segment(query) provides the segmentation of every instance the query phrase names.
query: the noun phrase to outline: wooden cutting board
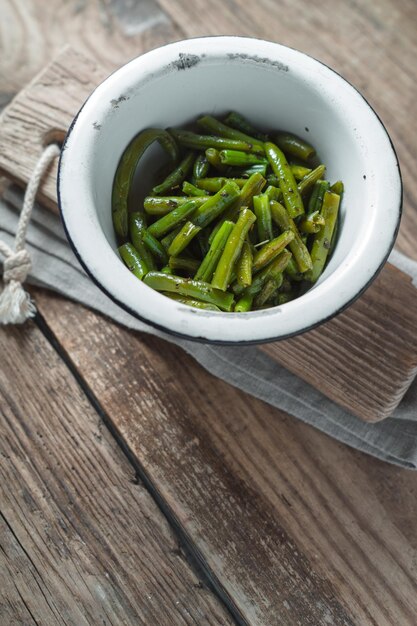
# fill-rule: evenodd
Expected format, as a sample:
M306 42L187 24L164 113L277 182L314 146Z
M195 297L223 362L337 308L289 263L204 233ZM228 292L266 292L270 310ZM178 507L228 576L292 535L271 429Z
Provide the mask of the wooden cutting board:
M417 372L417 293L408 276L388 263L366 293L343 313L329 322L314 330L289 340L263 345L259 349L358 417L370 422L384 419L390 415L405 394ZM83 102L96 85L104 79L108 72L93 60L67 47L57 58L24 89L16 97L0 116L0 173L21 186L25 186L44 145L54 140L62 140L68 127ZM57 163L55 163L41 185L38 199L52 210L57 211L56 198L56 183Z

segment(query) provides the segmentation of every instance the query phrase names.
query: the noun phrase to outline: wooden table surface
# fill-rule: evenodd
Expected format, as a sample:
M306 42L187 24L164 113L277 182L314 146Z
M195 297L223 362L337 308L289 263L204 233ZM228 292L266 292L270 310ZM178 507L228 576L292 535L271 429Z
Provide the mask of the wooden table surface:
M417 474L384 464L346 447L292 418L212 377L179 349L158 339L131 332L55 295L36 290L39 317L22 327L0 329L0 625L183 624L319 625L338 624L414 626L417 620ZM417 144L416 105L417 6L414 0L332 1L263 0L251 3L240 0L95 0L0 0L0 104L4 105L67 42L93 56L110 69L147 50L168 41L205 34L235 34L262 37L298 48L328 63L358 87L381 115L398 149L405 187L405 213L398 244L403 251L417 258L417 186L414 168Z

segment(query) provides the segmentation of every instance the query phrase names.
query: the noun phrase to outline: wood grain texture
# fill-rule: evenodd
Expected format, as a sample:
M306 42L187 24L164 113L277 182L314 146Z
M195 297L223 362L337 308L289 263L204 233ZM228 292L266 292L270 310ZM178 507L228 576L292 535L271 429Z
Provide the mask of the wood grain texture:
M309 427L214 378L172 344L127 331L56 296L37 291L37 301L45 319L102 409L108 414L131 451L200 554L245 619L255 625L348 623L383 626L412 626L417 608L416 586L417 538L416 515L417 477L348 449Z
M356 0L324 0L315 3L289 0L260 0L256 2L241 0L193 0L158 0L159 4L188 37L225 34L259 37L287 45L308 53L332 67L360 90L381 117L393 141L399 157L404 183L404 216L397 244L403 252L417 259L416 235L417 231L417 184L414 165L414 156L417 145L416 104L417 98L417 64L411 61L417 55L417 3L413 0L377 0L361 3Z
M0 330L0 498L0 624L33 624L82 626L91 624L138 625L196 624L229 625L234 623L215 597L201 582L186 561L181 547L149 494L67 369L52 347L32 323L23 328Z
M353 413L365 420L377 421L389 416L401 400L415 376L417 368L417 334L413 331L417 325L417 293L404 274L388 266L383 272L382 276L367 292L354 307L324 327L297 339L267 348L268 354ZM26 182L42 149L42 144L49 130L66 128L81 102L103 73L99 66L79 53L68 49L46 68L7 108L0 119L0 142L3 147L0 157L0 170L11 178ZM45 179L41 199L56 207L56 169ZM381 318L381 306L386 307L385 315ZM391 359L384 358L387 353Z

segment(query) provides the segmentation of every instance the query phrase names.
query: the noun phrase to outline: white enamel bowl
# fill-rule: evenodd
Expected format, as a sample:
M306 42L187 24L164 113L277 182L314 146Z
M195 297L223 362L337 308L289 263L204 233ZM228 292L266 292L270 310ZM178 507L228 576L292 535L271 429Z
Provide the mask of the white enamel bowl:
M142 320L172 333L207 342L240 343L272 341L303 332L327 320L345 308L364 291L382 267L394 243L401 215L402 188L398 162L389 137L379 118L357 90L330 68L302 53L271 42L239 37L208 37L177 42L154 50L132 61L111 75L90 96L76 117L68 133L60 161L58 187L59 206L69 240L81 263L97 285L121 306ZM317 284L303 296L282 306L243 314L210 312L193 309L169 299L144 285L124 266L117 253L111 218L111 194L113 178L120 156L131 139L142 129L185 125L202 113L220 115L235 109L263 128L289 130L307 139L316 147L321 161L327 165L327 177L332 181L342 179L345 184L339 236L333 256ZM156 145L149 150L138 169L136 185L142 195L149 187L150 172L163 154Z

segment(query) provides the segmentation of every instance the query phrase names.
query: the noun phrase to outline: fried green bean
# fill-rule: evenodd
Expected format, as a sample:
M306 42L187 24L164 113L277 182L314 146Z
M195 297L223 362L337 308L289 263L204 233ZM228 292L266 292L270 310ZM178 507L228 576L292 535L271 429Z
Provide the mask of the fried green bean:
M228 126L233 128L262 142L268 141L268 136L257 129L242 115L236 112L232 111L227 116L224 121Z
M165 296L182 304L195 308L210 311L221 311L221 309L213 304L207 303L192 297L182 296L178 294L174 293L167 292L163 292Z
M149 233L158 239L176 227L186 219L191 214L196 211L198 204L193 198L186 203L180 206L158 220L148 227Z
M326 263L331 245L332 236L334 231L337 220L340 201L340 196L327 190L324 195L323 204L321 213L325 220L325 224L320 231L315 235L311 251L312 267L310 271L306 273L306 279L313 283L317 281L321 274Z
M171 189L177 187L181 184L188 174L192 167L195 159L195 156L193 152L189 152L180 163L165 179L162 183L153 187L152 193L156 195L161 195L165 193Z
M282 232L290 230L294 233L294 239L289 243L289 247L297 263L300 272L306 272L312 268L312 261L308 249L302 240L298 230L294 222L288 214L284 206L275 201L271 201L270 203L272 219L276 222Z
M202 281L197 281L188 279L173 275L167 275L160 272L150 272L144 277L143 281L146 285L158 291L163 291L175 293L183 296L187 296L216 306L225 311L231 311L234 300L233 294L225 291L220 290L209 284Z
M138 212L129 213L129 234L133 245L145 263L148 269L148 271L156 269L156 265L151 253L145 245L143 239L143 232L146 227L146 222L143 215Z
M256 216L256 222L259 241L269 240L273 238L271 213L269 203L269 197L265 194L253 196L253 209Z
M267 160L265 158L255 154L234 150L222 150L218 153L220 161L223 165L226 165L238 167L242 167L250 165L263 165L267 164Z
M300 233L310 234L314 234L319 232L324 225L325 221L319 210L314 212L307 215L300 220L298 227Z
M212 278L229 236L234 226L234 223L229 221L225 221L213 239L208 251L196 273L194 278L197 280L201 280L206 282L210 282Z
M203 197L207 194L206 193L203 189L200 189L191 183L187 181L183 181L182 189L183 193L189 196L198 197Z
M258 152L261 154L263 153L262 143L254 137L227 125L223 123L211 116L206 115L201 117L197 120L197 124L203 129L221 137L244 141L256 147Z
M237 260L240 255L245 238L248 233L250 228L257 218L251 210L245 208L240 212L239 217L228 238L226 244L215 271L212 281L213 286L223 291L226 291L230 282L232 271Z
M170 134L164 130L151 128L143 131L136 136L130 143L124 151L117 167L113 183L112 196L112 214L114 230L119 238L125 238L128 233L128 200L135 172L140 159L148 147L157 140L166 151L174 163L178 158L179 154L176 142Z
M201 150L205 150L208 148L239 150L247 152L254 152L259 154L263 154L263 147L243 140L221 137L210 135L203 135L180 129L170 129L170 134L182 145L189 148Z
M321 210L324 194L329 188L329 184L328 181L322 180L317 180L314 185L313 188L308 205L307 213L309 214Z
M314 147L294 134L286 132L280 132L274 135L275 142L284 153L303 160L308 160L316 154Z
M237 262L236 267L237 283L242 286L245 287L249 286L252 282L252 274L253 256L251 246L248 240L246 239L243 244L242 250Z
M210 165L205 154L198 154L195 160L193 168L193 175L194 179L204 178L208 175L209 167Z
M135 276L141 280L144 276L148 273L149 269L145 261L133 245L127 242L118 248L119 253L123 261L128 268Z
M295 236L293 230L286 230L277 237L269 241L260 248L255 254L253 260L253 270L255 273L267 265L293 241Z
M247 312L251 310L253 299L253 295L249 294L245 294L236 302L234 310L236 312Z
M197 225L190 221L187 221L181 228L173 239L168 248L168 254L174 257L180 254L189 244L196 235L201 231L201 227Z
M326 167L322 164L313 170L299 182L298 186L298 190L300 194L303 198L308 195L314 185L318 180L322 179L325 173Z
M190 201L190 198L183 196L171 196L159 197L147 196L144 200L144 208L147 214L160 216L161 215L165 215L180 206ZM195 198L195 199L199 205L203 204L210 197L207 195Z
M278 178L279 184L288 213L291 218L295 218L304 213L304 208L302 199L300 194L293 174L283 152L277 146L272 143L267 142L265 145L265 151L273 171Z

